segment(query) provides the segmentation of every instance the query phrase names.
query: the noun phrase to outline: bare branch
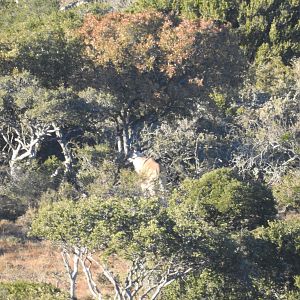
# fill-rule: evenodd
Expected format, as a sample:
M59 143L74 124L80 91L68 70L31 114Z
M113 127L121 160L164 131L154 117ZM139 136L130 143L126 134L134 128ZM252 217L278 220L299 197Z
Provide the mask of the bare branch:
M95 298L101 300L102 300L102 295L100 291L97 286L96 282L93 279L92 273L91 270L92 262L94 261L88 253L87 255L87 251L86 249L82 249L80 253L80 259L81 265L85 274L90 291Z

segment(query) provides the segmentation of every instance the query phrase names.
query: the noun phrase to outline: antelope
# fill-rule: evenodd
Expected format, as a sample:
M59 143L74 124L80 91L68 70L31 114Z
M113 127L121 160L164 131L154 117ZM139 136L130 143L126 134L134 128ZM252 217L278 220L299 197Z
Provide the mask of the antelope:
M136 151L132 151L134 152L129 156L128 161L133 163L134 169L141 179L141 188L143 192L149 192L150 195L153 195L155 192L155 187L157 183L158 183L161 188L162 184L160 178L160 166L153 158L144 156L141 152Z

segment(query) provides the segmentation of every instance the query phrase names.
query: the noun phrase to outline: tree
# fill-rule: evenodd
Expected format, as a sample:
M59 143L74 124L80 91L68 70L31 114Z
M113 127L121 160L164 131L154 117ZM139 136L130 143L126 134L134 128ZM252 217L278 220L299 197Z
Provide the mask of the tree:
M257 299L260 295L256 289L248 282L243 282L242 278L237 278L242 274L226 274L226 272L219 272L215 270L206 269L200 274L189 275L186 279L177 281L168 287L163 291L161 299L166 300L190 300L213 299L229 299L233 300L244 299L246 300ZM244 270L244 274L241 276L245 277L246 270Z
M24 44L20 45L18 50L19 54L16 58L16 66L21 70L25 69L35 76L43 86L52 88L60 85L69 86L75 83L76 81L79 70L83 68L84 61L80 54L81 54L81 46L77 40L68 38L62 28L55 29L55 24L50 27L51 31L46 33L42 32L38 36Z
M251 61L258 60L267 59L271 56L279 56L285 64L289 63L293 58L299 56L299 51L296 32L299 30L299 2L291 0L279 1L267 1L257 0L255 1L241 2L239 9L239 14L238 18L239 24L239 29L242 39L241 43L245 50L247 55Z
M72 178L73 174L73 158L69 143L74 131L79 130L79 123L81 126L80 131L89 126L89 121L92 110L92 107L69 89L48 90L40 86L36 79L28 74L22 74L12 77L1 77L0 88L1 93L0 120L1 137L4 141L4 150L7 154L12 176L14 174L16 162L31 158L36 158L38 150L43 142L47 141L47 137L53 137L61 148L64 159L65 171L66 176Z
M283 176L277 184L274 184L273 188L273 192L274 196L277 201L280 211L286 212L288 208L289 209L292 209L299 210L300 206L300 174L299 170L295 169L297 170L289 170L287 174Z
M245 68L234 37L225 26L217 27L210 21L176 19L159 13L149 12L145 13L131 14L112 13L99 18L91 15L87 16L80 31L86 47L86 53L95 63L97 67L95 75L91 83L97 90L112 94L113 108L107 111L107 115L115 124L119 152L127 153L130 144L138 143L140 131L145 124L154 123L164 118L169 118L176 114L186 115L198 103L208 99L215 105L213 96L208 95L224 94L226 99L231 99L226 93L227 87L236 87L240 80L239 76Z
M84 64L86 63L82 57L81 44L71 32L80 22L80 18L78 14L62 13L58 11L58 1L54 0L48 1L45 6L45 2L38 0L31 0L27 1L21 1L18 6L12 4L6 7L1 10L2 19L1 20L0 41L1 49L0 56L3 61L3 65L0 71L6 75L10 74L13 70L21 72L26 70L36 77L43 86L51 88L56 87L60 85L69 86L76 81L79 71L83 69Z
M177 219L178 214L174 215L156 199L145 199L133 196L128 198L110 197L106 196L102 198L91 198L74 202L66 200L46 205L41 207L32 225L32 234L61 243L63 253L73 253L78 259L87 279L91 292L95 298L101 299L103 294L101 285L95 280L92 272L91 265L96 264L114 288L116 299L143 299L147 297L156 300L162 289L178 278L182 277L194 270L200 271L207 265L213 264L218 265L228 253L233 254L236 246L226 235L202 221L198 221L198 228L189 228L189 219L183 218ZM126 262L126 270L123 275L114 266L111 259L114 255ZM71 267L67 267L70 274ZM74 281L74 276L70 279Z
M218 268L211 268L205 269L200 275L196 273L188 276L185 280L179 280L171 285L162 292L162 299L186 299L193 300L206 298L211 299L274 299L278 298L287 299L298 299L299 293L299 218L295 217L282 221L275 221L269 222L267 226L257 228L251 232L245 231L235 235L242 250L240 261L240 265L236 264L233 268L224 269ZM231 263L236 260L240 257L235 257ZM243 269L239 270L238 266Z
M173 1L165 0L138 0L133 2L132 9L136 11L141 11L149 9L153 9L164 12L171 12L190 18L196 18L200 17L202 18L218 20L225 21L236 21L238 4L237 5L237 1L233 0L210 1L206 0L197 1L183 0L171 0Z
M38 149L38 147L43 139L52 132L50 124L41 123L34 120L28 120L27 111L35 105L34 100L46 97L45 92L38 86L37 82L25 76L18 76L14 78L6 77L2 78L1 87L1 136L4 141L5 145L3 149L9 156L8 159L12 175L15 171L15 163L26 158L31 158L35 157Z
M199 17L216 20L216 22L227 22L231 24L233 28L241 38L240 43L245 52L247 57L250 62L268 60L273 57L277 57L286 64L289 64L292 59L299 56L299 50L297 38L297 32L299 29L299 5L298 1L291 0L277 1L272 0L268 1L256 0L247 1L227 0L203 0L199 1L183 0L138 0L133 3L132 8L135 11L141 11L149 9L153 9L164 12L174 12L175 14L191 18L197 18Z
M205 298L214 299L271 299L281 297L285 299L296 299L299 295L298 277L299 271L299 217L295 216L282 221L270 221L261 227L254 227L250 231L244 228L239 231L235 231L239 228L226 228L227 235L231 235L240 249L234 252L233 256L230 255L231 251L225 251L224 256L220 259L221 263L212 264L206 269L199 273L195 272L183 280L178 280L162 292L162 299L201 299ZM178 219L186 221L181 223L181 230L188 227L192 232L197 230L203 218L207 218L203 211L200 201L191 201L192 193L185 197L180 197L177 191L175 201L171 201L172 208L170 213ZM224 194L218 197L217 182L219 182L220 189L230 189L231 184L219 177L214 183L206 181L201 190L194 189L194 200L199 195L207 194L207 199L216 196L220 203L225 200ZM211 221L217 224L218 216L214 215ZM212 178L215 171L208 175ZM228 217L230 217L230 211L226 211ZM186 188L187 192L192 190Z

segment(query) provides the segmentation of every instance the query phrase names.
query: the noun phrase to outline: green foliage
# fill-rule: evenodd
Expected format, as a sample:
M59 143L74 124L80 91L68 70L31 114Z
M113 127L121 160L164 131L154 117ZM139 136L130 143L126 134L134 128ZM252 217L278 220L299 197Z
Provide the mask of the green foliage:
M279 56L286 63L294 57L299 56L299 44L296 37L300 25L298 16L299 10L299 2L293 0L277 1L271 0L267 1L259 0L246 2L242 1L239 10L239 20L240 26L239 30L242 38L242 44L246 51L247 56L252 60L256 59L260 60L269 56ZM259 54L260 50L266 46L268 44L269 51Z
M73 202L68 200L50 204L46 204L40 208L38 215L32 225L32 234L40 236L55 241L62 241L70 245L83 246L87 247L92 250L96 249L105 250L108 254L117 250L122 254L130 257L132 252L147 251L147 247L151 247L155 245L155 233L159 228L159 224L154 220L161 217L160 209L157 200L135 199L126 198L122 199L112 198L104 199L90 198L77 202ZM154 231L152 236L147 234Z
M36 78L27 73L23 73L13 76L5 76L0 78L0 85L2 105L0 111L2 119L14 126L20 127L26 125L40 123L49 125L53 122L57 122L61 127L66 127L82 125L90 119L91 108L83 99L78 96L70 89L61 88L54 90L48 90L40 85Z
M224 168L215 170L204 175L200 179L196 180L187 179L183 182L178 191L175 191L173 195L173 204L180 214L190 216L192 222L196 223L202 219L217 226L233 229L246 228L254 228L259 225L266 224L267 220L273 219L275 214L274 201L271 192L265 187L259 183L239 179L232 170Z
M250 300L256 298L255 290L245 284L244 286L237 278L231 278L221 273L218 273L210 269L204 269L198 276L197 274L188 276L185 280L177 280L163 291L161 299L164 300L191 300L214 299L226 299L235 300L244 299Z
M47 18L49 14L53 13L54 10L53 3L56 7L57 1L49 1L45 6L45 2L37 0L32 0L28 1L20 1L19 6L14 1L10 1L10 3L4 6L0 7L1 16L0 25L0 45L2 45L0 54L0 58L5 62L4 67L0 69L0 71L6 74L14 67L14 60L18 53L18 41L26 40L31 36L35 34L36 25L41 23L43 18Z
M225 21L232 20L236 11L237 3L233 0L209 1L209 0L146 0L138 0L133 2L131 9L135 10L140 11L147 9L155 9L159 11L168 12L172 11L185 17L192 18L200 17L208 19L212 19Z
M279 221L269 222L268 226L258 228L251 232L246 231L236 236L236 242L240 244L241 253L236 252L235 257L231 259L231 263L235 262L234 267L228 265L222 269L218 266L214 269L210 268L204 269L200 274L196 273L183 280L176 281L165 290L162 295L162 299L187 299L191 300L200 299L266 299L275 299L278 295L283 299L296 299L299 294L298 282L299 272L299 218L295 218L284 221ZM221 264L227 262L224 259Z
M280 57L271 57L266 60L261 61L257 58L255 69L255 86L257 89L259 91L267 93L270 95L274 95L283 96L290 92L294 85L295 81L292 73L294 69L290 66L285 66ZM258 55L261 53L259 49Z
M1 200L0 203L1 211L0 218L14 220L25 213L28 208L37 206L43 194L49 189L54 189L58 186L53 178L51 178L52 170L53 169L46 165L40 164L36 161L33 160L26 163L23 162L19 163L14 178L9 177L5 178L3 183L1 184L0 195Z
M51 175L48 171L43 165L39 165L35 160L31 164L27 163L19 163L16 178L12 179L5 184L7 185L3 189L4 194L5 194L12 199L18 199L18 201L27 207L36 206L39 201L41 194L49 188L54 188L55 184L50 176Z
M282 177L280 182L279 182L273 186L273 193L277 201L279 206L282 207L290 206L295 209L300 209L300 172L297 170L291 170L288 174Z
M285 294L284 290L292 294L297 294L297 277L300 271L300 266L299 262L300 254L299 234L300 226L299 218L295 217L286 220L269 222L268 226L259 228L253 231L250 236L246 236L243 238L245 242L244 244L247 248L247 259L253 264L252 269L253 275L253 283L261 294L271 297L276 293L281 294Z
M37 77L43 86L50 87L55 87L63 84L66 85L72 83L72 78L82 65L83 61L81 55L81 48L80 44L76 39L68 40L68 39L62 29L57 29L56 31L44 33L35 39L26 43L26 44L19 46L19 53L16 59L16 67L21 70L24 69L30 71L30 73Z
M191 227L187 218L178 218L178 214L168 213L158 199L144 199L135 197L129 198L115 198L106 196L106 198L98 199L94 197L76 202L67 200L43 205L39 210L38 214L32 224L32 230L31 234L76 247L87 247L90 251L101 250L104 257L114 253L130 261L134 261L136 257L145 258L150 267L152 262L160 262L162 268L167 267L170 262L185 266L209 263L222 269L232 267L231 259L236 245L225 235L203 221L198 223L198 228Z
M238 32L241 39L241 45L250 61L266 59L271 56L280 57L285 64L289 62L293 58L299 56L299 44L297 38L297 34L300 25L299 20L299 2L294 0L286 0L282 1L270 0L266 1L262 0L241 1L233 0L224 0L220 1L216 0L176 0L172 1L166 0L138 0L133 3L133 10L155 9L161 11L174 12L180 15L191 18L202 17L210 19L218 20L222 22L230 22ZM267 47L268 51L261 51Z
M0 11L3 17L1 21L0 40L1 49L0 56L5 62L4 67L1 71L6 74L10 73L14 68L20 71L27 70L37 77L44 86L49 87L55 87L61 84L68 85L74 78L75 73L81 68L83 62L80 43L70 31L80 24L80 18L75 14L67 13L65 14L58 12L58 6L57 1L52 1L46 5L43 1L23 1L18 5L12 5Z
M189 276L184 282L177 281L174 283L163 292L161 299L171 300L180 299L194 300L206 298L211 299L220 299L224 298L224 295L220 288L223 284L223 279L206 268L197 279L193 276Z
M115 182L116 184L118 173L118 166L115 160L113 151L108 145L104 144L100 144L93 146L89 146L85 145L84 147L76 149L77 167L78 169L77 174L77 178L84 191L89 195L102 197L105 194L109 193L113 193L116 189Z
M271 242L275 246L277 251L279 255L284 256L287 260L298 270L300 270L300 266L299 261L294 266L294 263L298 260L295 258L300 256L300 222L299 218L295 217L287 220L270 222L268 227L264 228L258 228L254 233L256 237Z
M23 281L18 281L10 283L6 283L0 282L0 300L22 300L26 299L30 300L34 300L38 299L43 300L64 300L68 299L67 295L59 290L59 289L49 284L43 283L34 283Z

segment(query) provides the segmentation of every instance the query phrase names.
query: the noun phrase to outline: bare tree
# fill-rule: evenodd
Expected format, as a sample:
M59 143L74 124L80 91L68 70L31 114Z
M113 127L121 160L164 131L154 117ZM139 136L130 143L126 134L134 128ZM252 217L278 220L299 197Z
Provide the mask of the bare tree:
M15 124L16 126L9 125L3 124L0 128L0 135L5 142L5 144L2 150L8 154L9 158L10 173L13 177L15 175L16 167L16 163L23 160L27 158L35 158L38 150L41 143L45 137L50 135L55 131L51 125L39 124L27 124L22 123L20 124Z
M293 95L289 94L283 99L274 99L264 104L261 108L255 109L247 109L239 118L238 123L240 126L238 130L233 133L235 139L237 136L240 144L233 158L233 164L244 174L251 171L257 177L263 176L266 181L270 184L278 182L288 169L299 167L300 161L299 150L300 121L299 117L300 111L300 94L294 93Z
M80 260L91 294L97 299L102 300L103 296L101 292L101 288L97 286L97 282L93 278L91 267L94 264L101 269L102 273L113 286L115 293L114 299L119 300L128 300L139 299L137 300L149 299L153 300L157 298L163 288L167 286L179 277L182 277L194 270L192 266L187 264L176 263L176 259L173 257L166 261L156 261L150 266L145 258L139 257L133 260L131 264L128 268L124 280L120 280L120 278L108 264L96 260L91 252L89 252L87 248L81 248L80 255Z

